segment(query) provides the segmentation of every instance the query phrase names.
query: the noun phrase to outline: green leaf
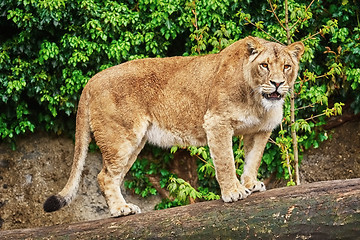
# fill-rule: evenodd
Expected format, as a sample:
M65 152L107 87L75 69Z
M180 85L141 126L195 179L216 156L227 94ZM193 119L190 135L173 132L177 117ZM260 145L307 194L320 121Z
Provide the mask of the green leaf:
M170 151L173 155L176 151L177 153L178 147L179 146L172 146L170 150Z

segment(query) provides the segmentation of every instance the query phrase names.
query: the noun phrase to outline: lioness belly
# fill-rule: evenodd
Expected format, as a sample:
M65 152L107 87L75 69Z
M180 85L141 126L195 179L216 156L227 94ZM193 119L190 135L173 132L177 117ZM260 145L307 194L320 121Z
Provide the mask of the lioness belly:
M156 124L152 124L148 129L146 133L146 135L148 142L152 144L160 147L167 148L175 145L184 146L201 146L206 145L206 141L205 134L202 134L190 135L186 133L180 132L175 131L177 130L171 130L171 131L160 127ZM204 135L202 136L199 135Z

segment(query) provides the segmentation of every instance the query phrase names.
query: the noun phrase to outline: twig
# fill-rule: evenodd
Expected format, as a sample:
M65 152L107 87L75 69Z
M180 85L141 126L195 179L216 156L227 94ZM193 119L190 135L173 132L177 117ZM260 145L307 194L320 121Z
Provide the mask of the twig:
M285 152L286 154L286 162L288 170L290 181L291 182L293 182L293 178L291 169L290 160L290 156L287 148L285 147L283 146L285 145L281 145L282 152ZM281 123L280 126L281 130L283 133L283 127ZM284 135L282 134L282 138L284 138Z
M288 2L289 1L285 0L285 27L287 38L287 44L290 45L291 43L290 31L289 27L288 23L289 25L288 9Z
M314 107L314 104L309 104L309 105L301 107L295 109L295 111L308 108L309 107Z
M209 162L208 162L202 158L197 154L194 155L200 160L207 164L209 164ZM213 165L210 164L210 168L211 166L214 170L215 169Z
M200 160L207 164L209 164L205 159L202 158L197 154L192 155L195 156ZM186 150L190 151L187 147L182 147L180 148ZM210 164L210 165L213 169L215 169L213 165Z
M192 13L193 13L195 22L193 23L193 27L194 26L196 30L198 30L197 15L196 10L195 9L191 9Z
M200 33L200 37L198 31L199 31L197 18L196 5L196 1L194 1L194 5L195 5L194 9L191 9L192 14L193 12L194 17L194 21L193 26L195 27L196 33L196 40L198 44L199 42L202 37ZM197 45L196 50L198 53L199 54L201 53L200 46L198 46Z
M282 45L285 45L273 37L268 33L264 30L260 28L253 23L247 18L245 16L245 19L248 23L252 25L263 32L273 40Z
M297 24L300 20L302 18L298 18L298 20L291 26L289 30L291 31ZM312 0L312 1L305 10L305 14L307 12L315 0ZM305 18L301 21L304 22L306 19Z
M282 24L280 20L275 12L275 8L274 10L272 3L271 4L271 0L268 0L270 6L273 14L279 23L282 28L286 31L286 29L283 24Z
M243 135L240 136L242 137L238 136L239 138L239 144L238 149L240 152L241 148L241 143L243 140ZM239 166L239 163L236 161L235 160L236 168L237 170Z
M290 158L287 148L286 150L286 161L289 174L290 182L293 182L293 178L291 170L290 159ZM297 182L297 178L298 178L296 174L296 180ZM296 185L301 185L298 183L296 183Z
M304 42L308 40L309 39L311 39L315 36L322 33L322 30L321 30L316 33L312 35L305 39L301 40L301 42Z
M312 116L308 118L304 119L304 121L314 120L316 118L326 115L326 113L322 113L314 116Z
M280 144L276 143L276 141L271 138L269 138L269 142L274 144L278 146L279 148L280 146Z

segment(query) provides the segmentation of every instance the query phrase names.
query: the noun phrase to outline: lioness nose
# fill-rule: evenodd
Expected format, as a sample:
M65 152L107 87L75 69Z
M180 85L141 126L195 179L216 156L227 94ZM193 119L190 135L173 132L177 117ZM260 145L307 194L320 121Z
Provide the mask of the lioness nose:
M274 81L270 81L271 85L272 84L277 88L283 84L284 84L284 81L276 82Z

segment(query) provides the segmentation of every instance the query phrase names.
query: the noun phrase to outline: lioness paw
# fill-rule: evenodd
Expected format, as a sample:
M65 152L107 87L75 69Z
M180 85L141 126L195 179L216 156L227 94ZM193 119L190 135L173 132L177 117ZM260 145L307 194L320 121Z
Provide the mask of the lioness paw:
M254 192L261 191L259 192L266 191L266 188L264 183L260 181L257 181L251 184L247 184L244 186L247 186L251 192Z
M251 191L248 189L244 187L242 187L235 190L229 191L225 191L227 192L222 193L222 198L224 202L234 202L245 198L251 194Z
M142 213L141 212L140 208L136 205L132 204L126 204L121 206L116 208L116 209L111 211L111 216L114 217L119 217L129 215L140 213Z

